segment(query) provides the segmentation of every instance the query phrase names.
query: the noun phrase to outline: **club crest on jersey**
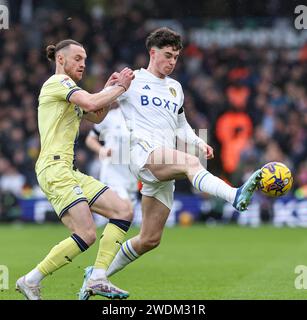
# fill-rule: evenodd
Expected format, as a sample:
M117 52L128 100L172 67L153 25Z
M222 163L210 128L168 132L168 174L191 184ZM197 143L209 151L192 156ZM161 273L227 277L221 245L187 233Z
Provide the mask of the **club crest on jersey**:
M67 77L65 78L61 81L60 82L64 87L70 89L74 87L75 85L72 83L70 78Z
M170 87L169 90L174 97L178 96L177 95L176 90L172 87Z
M79 195L83 193L83 192L80 186L75 186L73 189L77 196L78 195Z

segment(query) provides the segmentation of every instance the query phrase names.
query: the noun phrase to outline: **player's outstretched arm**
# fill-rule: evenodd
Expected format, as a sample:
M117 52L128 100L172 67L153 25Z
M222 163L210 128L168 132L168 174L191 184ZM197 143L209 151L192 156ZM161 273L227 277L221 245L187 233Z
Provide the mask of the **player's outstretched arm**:
M110 105L108 106L106 106L99 110L94 112L90 112L84 113L83 118L89 121L97 124L104 120L110 109ZM106 91L112 89L113 86L117 84L119 76L119 74L118 72L114 72L109 78L106 83L104 89L101 91Z
M75 104L79 106L86 112L95 112L100 110L108 106L113 102L124 92L128 89L130 85L132 80L134 79L134 75L132 70L128 68L124 68L118 75L118 78L116 84L112 86L109 90L99 92L99 93L90 94L90 93L84 90L80 90L73 92L70 98L70 102Z

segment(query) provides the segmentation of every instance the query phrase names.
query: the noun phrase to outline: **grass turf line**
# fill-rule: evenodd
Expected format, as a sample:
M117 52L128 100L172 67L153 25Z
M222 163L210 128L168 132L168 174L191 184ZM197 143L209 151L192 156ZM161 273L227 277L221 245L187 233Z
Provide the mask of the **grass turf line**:
M293 272L297 265L307 265L307 233L305 229L276 228L269 226L265 226L255 229L233 226L225 226L207 227L203 225L196 225L186 228L180 227L166 228L160 246L156 249L142 257L122 271L112 277L111 282L130 292L130 299L139 300L157 300L198 299L202 300L237 299L241 300L246 299L307 299L307 290L296 290L293 283L298 275ZM49 251L54 245L69 236L67 229L59 224L31 225L8 225L0 225L0 265L6 265L9 269L9 290L0 291L0 300L18 300L23 299L22 295L14 291L16 278L32 269ZM42 282L43 287L42 294L44 299L75 300L83 279L83 269L94 262L98 245L98 241L90 249L78 257L69 265L59 270ZM136 234L139 230L133 227L129 232L129 236ZM103 231L99 227L97 235ZM91 299L102 299L100 296Z

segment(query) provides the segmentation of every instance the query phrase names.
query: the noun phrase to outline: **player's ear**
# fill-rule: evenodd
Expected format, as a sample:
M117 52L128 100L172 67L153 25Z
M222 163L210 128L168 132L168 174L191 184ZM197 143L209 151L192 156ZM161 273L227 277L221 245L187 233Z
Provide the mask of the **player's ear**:
M62 53L58 53L56 57L57 62L61 65L65 64L64 63L64 54Z
M149 55L150 53L150 57L154 57L156 53L156 48L152 47L151 49L150 47Z

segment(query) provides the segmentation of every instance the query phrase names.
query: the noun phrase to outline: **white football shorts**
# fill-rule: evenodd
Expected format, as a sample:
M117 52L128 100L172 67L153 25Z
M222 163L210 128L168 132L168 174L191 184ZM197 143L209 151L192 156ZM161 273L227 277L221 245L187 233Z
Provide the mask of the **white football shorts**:
M132 146L130 156L130 164L129 166L130 170L136 177L142 181L143 185L141 192L142 195L153 197L158 200L171 210L173 202L174 194L175 187L174 180L166 181L159 181L152 173L149 169L144 167L151 152L158 148L158 146L153 146L144 140L140 140Z

